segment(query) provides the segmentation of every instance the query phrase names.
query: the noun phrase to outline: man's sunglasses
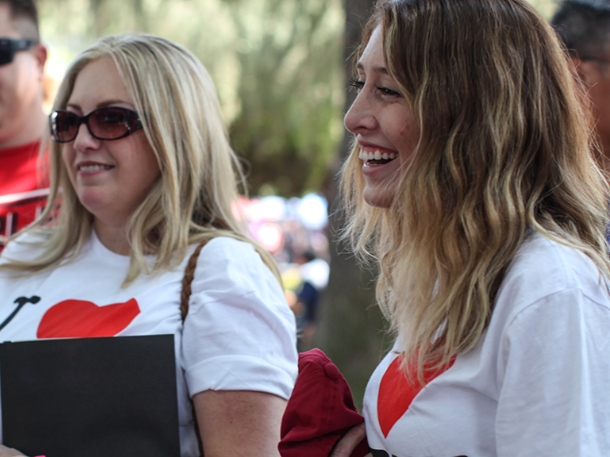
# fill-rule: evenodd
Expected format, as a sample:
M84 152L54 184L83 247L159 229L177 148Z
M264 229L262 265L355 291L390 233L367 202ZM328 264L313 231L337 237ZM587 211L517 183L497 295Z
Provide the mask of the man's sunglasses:
M125 137L142 128L142 124L137 113L130 109L119 107L104 107L92 111L88 114L84 116L80 116L71 111L63 110L57 110L51 113L49 117L49 122L51 134L56 142L64 143L73 141L77 136L80 125L84 123L92 137L101 140L116 140Z
M0 38L0 66L8 64L12 62L14 58L15 53L19 51L24 51L30 49L38 44L37 40L23 39Z

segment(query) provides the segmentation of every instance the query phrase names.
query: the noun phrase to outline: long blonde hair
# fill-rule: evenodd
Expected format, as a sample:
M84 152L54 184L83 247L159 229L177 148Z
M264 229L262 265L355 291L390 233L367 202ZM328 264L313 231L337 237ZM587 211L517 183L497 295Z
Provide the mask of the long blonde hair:
M424 366L442 366L458 354L472 349L488 326L498 289L515 254L531 229L587 254L606 276L610 270L605 237L608 207L606 184L594 161L590 119L574 75L551 27L523 0L389 0L378 5L366 28L359 56L377 26L381 27L388 71L412 107L421 130L420 142L405 168L392 205L388 210L370 207L361 199L364 186L357 144L342 169L342 190L349 220L344 235L362 257L377 259L381 268L376 290L379 304L406 346L405 365L417 362L419 382L423 382Z
M153 273L170 270L182 261L189 245L219 235L230 236L253 244L265 262L279 279L277 267L271 256L261 247L247 238L242 223L238 221L233 211L238 199L238 185L245 186L239 160L231 148L213 81L199 60L188 50L166 39L146 34L105 37L79 55L69 68L59 89L53 109L65 109L80 71L91 62L107 56L112 58L132 97L146 136L160 165L161 176L128 222L127 238L131 248L130 265L125 284L129 284L143 272ZM52 141L50 149L50 194L48 203L42 214L28 230L37 230L47 234L40 256L30 261L12 261L1 267L17 271L40 271L52 269L64 261L75 257L82 249L91 232L93 217L80 202L69 179L61 154L61 145ZM52 217L58 197L61 202L58 218L50 229L45 227L46 221ZM156 262L151 270L147 265L144 254L156 254Z

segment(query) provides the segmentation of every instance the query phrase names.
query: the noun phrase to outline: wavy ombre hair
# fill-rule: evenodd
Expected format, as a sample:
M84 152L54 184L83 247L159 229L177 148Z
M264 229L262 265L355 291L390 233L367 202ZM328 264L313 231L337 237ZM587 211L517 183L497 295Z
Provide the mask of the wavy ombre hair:
M128 223L127 237L131 248L131 265L124 284L129 284L143 272L152 273L173 269L183 260L189 245L219 235L230 236L252 243L245 235L245 229L233 212L238 199L240 185L245 189L244 177L237 157L231 148L213 81L199 60L188 50L168 40L147 33L105 37L79 55L69 68L59 89L53 109L65 109L79 73L90 63L104 57L112 58L133 100L143 125L143 130L159 163L161 175ZM8 263L2 269L26 271L40 271L54 268L65 260L75 257L82 249L92 229L93 216L80 202L71 183L61 155L61 144L50 142L50 195L48 204L40 217L28 230L41 229L48 233L42 254L34 260ZM271 256L259 246L253 243L262 257L279 279L279 273ZM51 228L45 228L46 222L52 217L58 197L61 203L58 217ZM156 255L156 262L152 268L147 267L146 254Z
M393 0L379 3L365 30L359 57L376 27L381 27L386 65L401 94L410 102L421 132L419 144L404 167L390 209L371 208L363 202L364 181L357 142L342 171L342 189L346 206L348 224L344 234L358 253L381 264L376 299L406 347L406 363L417 362L420 383L424 367L442 365L475 345L489 324L496 294L518 248L532 230L586 253L606 276L610 269L604 233L607 224L608 198L606 183L595 162L592 129L581 89L551 28L524 0Z

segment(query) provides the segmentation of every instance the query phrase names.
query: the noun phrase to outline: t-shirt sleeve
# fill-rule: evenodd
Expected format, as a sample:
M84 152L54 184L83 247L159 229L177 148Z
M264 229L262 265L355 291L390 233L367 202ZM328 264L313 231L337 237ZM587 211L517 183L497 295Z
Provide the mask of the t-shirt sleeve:
M610 310L607 303L602 303L585 295L581 289L573 288L550 295L521 311L509 324L502 343L499 364L500 393L496 422L497 457L551 456L558 457L600 457L608 455L610 443Z
M287 305L283 291L278 282L253 247L248 243L225 237L219 237L209 241L200 254L193 282L188 315L184 323L182 343L182 360L190 395L207 390L245 390L271 393L286 399L290 397L297 372L296 337L294 315Z

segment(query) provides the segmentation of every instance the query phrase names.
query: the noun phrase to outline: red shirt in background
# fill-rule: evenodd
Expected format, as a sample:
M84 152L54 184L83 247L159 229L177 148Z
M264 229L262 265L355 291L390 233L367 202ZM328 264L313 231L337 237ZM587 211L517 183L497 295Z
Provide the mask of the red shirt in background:
M37 167L40 142L38 141L26 145L0 150L0 252L3 246L2 238L12 235L32 222L41 212L45 205L49 192L49 188L41 188L38 178Z

